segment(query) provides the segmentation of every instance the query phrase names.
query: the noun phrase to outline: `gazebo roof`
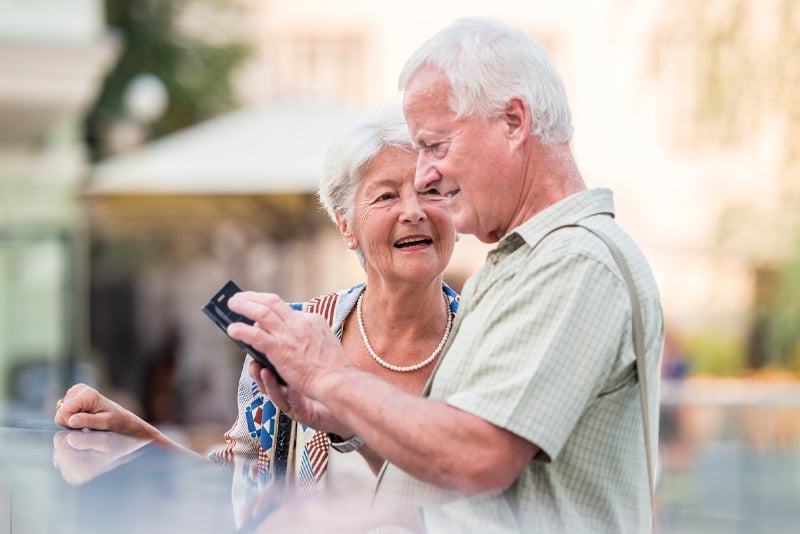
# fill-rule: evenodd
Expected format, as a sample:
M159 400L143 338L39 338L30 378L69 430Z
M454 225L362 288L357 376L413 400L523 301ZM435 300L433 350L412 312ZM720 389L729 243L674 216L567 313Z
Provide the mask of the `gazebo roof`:
M157 140L134 151L105 160L94 166L85 192L90 196L159 194L176 195L227 194L314 193L317 189L328 145L334 135L348 119L353 110L321 102L291 101L270 104L238 110Z

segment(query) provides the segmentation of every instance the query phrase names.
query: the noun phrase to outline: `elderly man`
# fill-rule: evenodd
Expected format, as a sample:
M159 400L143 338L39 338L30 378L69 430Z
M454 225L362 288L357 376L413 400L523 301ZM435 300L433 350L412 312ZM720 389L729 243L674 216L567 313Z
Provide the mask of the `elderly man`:
M386 461L376 491L376 502L437 503L423 510L425 528L436 531L642 532L651 526L651 471L644 437L656 443L659 363L664 337L658 290L643 254L615 222L611 191L586 188L569 147L572 128L563 84L543 48L521 32L491 19L463 19L440 31L409 59L400 78L408 127L419 150L415 188L448 196L457 230L497 244L483 268L465 284L460 312L436 369L422 397L407 394L353 367L322 322L293 312L274 295L244 293L231 300L230 307L255 319L258 326L232 325L228 332L267 352L290 386L280 386L269 372L256 366L252 370L261 384L294 417L365 445ZM643 422L642 408L652 415L649 427ZM638 337L640 363L637 368L634 337Z

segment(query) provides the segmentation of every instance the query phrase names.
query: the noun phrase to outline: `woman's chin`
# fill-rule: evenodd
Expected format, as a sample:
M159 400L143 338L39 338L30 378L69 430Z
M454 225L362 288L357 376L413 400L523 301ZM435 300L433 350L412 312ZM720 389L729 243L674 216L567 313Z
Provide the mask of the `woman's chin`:
M431 280L441 275L442 271L437 268L438 264L435 266L429 261L428 261L418 265L414 265L413 263L407 264L397 270L397 277L410 283L420 284Z

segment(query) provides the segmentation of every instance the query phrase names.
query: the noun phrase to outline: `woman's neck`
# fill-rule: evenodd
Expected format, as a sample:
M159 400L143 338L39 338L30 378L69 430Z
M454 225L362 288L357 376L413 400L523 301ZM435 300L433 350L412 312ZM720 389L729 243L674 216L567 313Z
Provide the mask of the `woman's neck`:
M362 331L358 323L359 305L350 315L345 324L342 341L346 351L357 366L411 393L420 394L435 365L435 361L441 354L442 339L447 335L450 310L442 290L442 278L438 277L429 283L398 286L385 284L368 279L367 287L360 297ZM388 368L386 364L412 370L400 371Z
M426 284L388 284L382 281L368 280L362 302L363 315L368 329L377 335L392 335L396 341L399 336L420 336L430 329L441 333L441 329L430 327L446 321L446 310L442 287L442 277L437 277Z

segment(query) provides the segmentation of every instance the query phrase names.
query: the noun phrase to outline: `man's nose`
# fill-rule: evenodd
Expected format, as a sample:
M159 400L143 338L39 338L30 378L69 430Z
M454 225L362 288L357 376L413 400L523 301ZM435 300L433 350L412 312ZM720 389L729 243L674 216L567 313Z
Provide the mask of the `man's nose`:
M416 168L414 186L418 192L424 192L436 187L436 185L441 178L441 174L436 169L432 163L429 155L423 150L418 153Z

